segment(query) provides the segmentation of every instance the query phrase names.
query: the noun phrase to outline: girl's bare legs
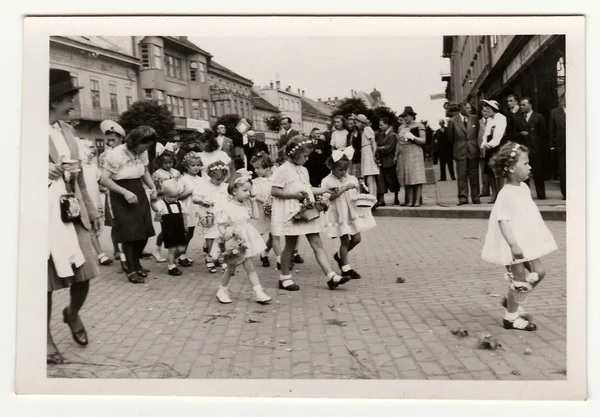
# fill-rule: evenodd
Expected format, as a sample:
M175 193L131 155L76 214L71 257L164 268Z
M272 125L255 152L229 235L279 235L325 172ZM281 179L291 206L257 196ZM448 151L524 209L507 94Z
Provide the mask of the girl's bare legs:
M217 292L216 296L219 301L224 304L232 303L230 298L228 291L228 287L231 277L235 274L236 266L234 263L230 263L227 268L223 270L221 279L221 283Z
M513 292L509 287L507 298L506 312L503 323L504 327L508 329L515 329L529 331L533 331L537 329L537 325L526 318L530 318L521 307L515 298ZM524 263L520 263L511 265L511 271L514 276L514 280L520 282L525 282L528 271L527 271ZM540 271L542 274L539 281L533 284L533 288L543 277L545 273L538 260L536 265L541 268ZM536 273L534 265L532 261L532 268Z
M320 266L325 274L328 275L333 272L333 271L328 261L326 252L324 250L320 236L318 233L313 233L311 234L307 234L306 236L314 252L317 261Z
M252 259L250 258L246 258L243 264L244 268L253 287L253 289L257 302L261 304L265 304L271 301L271 297L265 294L261 285Z
M350 250L350 244L351 238L349 235L345 235L340 237L340 247L338 252L342 265L347 265L349 263L348 258L348 254Z
M285 276L289 275L291 268L291 261L293 257L293 254L298 242L298 236L285 236L285 246L281 253L281 275Z
M546 274L545 268L543 266L540 260L536 258L536 260L529 261L532 267L532 271L530 272L534 272L538 274L538 281L532 284L532 287L535 288L542 281Z

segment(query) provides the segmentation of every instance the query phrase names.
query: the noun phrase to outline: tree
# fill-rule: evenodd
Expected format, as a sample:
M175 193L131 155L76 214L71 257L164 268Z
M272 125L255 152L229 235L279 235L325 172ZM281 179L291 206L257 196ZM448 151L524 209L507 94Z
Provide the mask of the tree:
M339 105L335 111L331 114L332 120L336 116L340 115L346 117L346 118L353 114L363 114L370 119L372 115L372 110L368 109L365 102L359 98L345 98Z
M173 115L169 110L166 105L159 104L155 101L137 101L131 105L129 109L120 115L118 122L123 128L128 133L135 128L144 125L154 128L159 138L159 142L166 143L169 137L171 137L175 128L175 123Z
M377 107L372 110L372 116L368 119L371 121L372 127L375 131L379 129L379 120L384 117L387 117L390 122L392 127L396 130L399 125L398 120L398 115L392 110L388 107Z
M236 128L242 117L236 114L228 114L220 117L213 126L213 130L217 133L217 127L221 124L225 126L226 130L226 136L233 140L234 147L241 147L243 144L243 136ZM250 125L250 130L252 127L252 120L245 119Z

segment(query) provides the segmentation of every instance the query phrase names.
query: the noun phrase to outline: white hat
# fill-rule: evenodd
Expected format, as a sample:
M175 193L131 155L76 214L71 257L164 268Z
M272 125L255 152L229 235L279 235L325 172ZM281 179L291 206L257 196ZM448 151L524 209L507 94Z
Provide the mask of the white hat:
M498 102L494 100L483 100L481 101L494 109L498 112L500 111Z
M124 129L117 123L111 120L105 120L100 124L100 128L102 132L102 133L106 134L108 132L116 133L124 137L126 136Z

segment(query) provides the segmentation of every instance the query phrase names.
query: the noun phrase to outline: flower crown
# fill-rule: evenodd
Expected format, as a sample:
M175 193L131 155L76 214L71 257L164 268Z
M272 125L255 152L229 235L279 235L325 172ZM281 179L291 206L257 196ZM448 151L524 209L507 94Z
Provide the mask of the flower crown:
M213 172L218 170L227 171L227 172L229 171L229 167L225 164L221 163L223 164L218 164L208 168L208 172Z
M305 139L299 142L292 148L287 153L288 156L292 156L297 150L306 145L313 145L315 142L311 139Z
M200 153L192 151L190 151L184 156L183 161L182 159L183 164L187 166L191 160L193 160L200 159L201 161Z
M517 156L517 153L521 146L520 144L515 144L513 147L511 152L506 166L504 167L504 171L508 171L510 167L512 167Z
M241 175L241 176L235 179L234 181L234 185L236 185L240 183L245 184L243 183L250 182L252 179L252 177L247 175Z

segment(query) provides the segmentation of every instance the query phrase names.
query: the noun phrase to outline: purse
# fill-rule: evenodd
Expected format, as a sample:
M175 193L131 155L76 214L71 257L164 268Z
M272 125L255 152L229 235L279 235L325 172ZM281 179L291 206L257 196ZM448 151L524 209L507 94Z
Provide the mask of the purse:
M64 223L68 223L73 222L81 218L81 208L78 200L75 194L71 193L67 193L69 194L64 194L59 197L60 209L61 215L61 219Z

